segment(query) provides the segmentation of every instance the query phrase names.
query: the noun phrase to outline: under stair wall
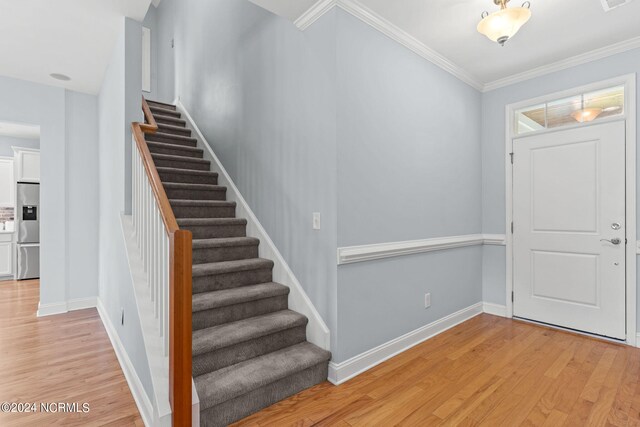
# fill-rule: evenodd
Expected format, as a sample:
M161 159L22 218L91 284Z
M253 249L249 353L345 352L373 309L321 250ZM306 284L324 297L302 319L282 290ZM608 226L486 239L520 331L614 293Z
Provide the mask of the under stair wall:
M215 0L206 2L190 0L163 0L156 10L158 40L158 94L161 101L172 103L179 97L242 195L296 277L318 313L331 331L331 341L335 344L337 324L337 275L336 256L337 245L336 186L335 47L334 13L329 13L308 33L302 33L290 23L245 0ZM312 216L315 211L321 213L321 230L312 230ZM313 317L308 311L292 306L296 310ZM309 338L315 343L314 333L310 329ZM262 240L261 249L267 247L267 240ZM292 295L291 303L297 305Z
M176 105L182 116L187 122L187 127L193 131L192 135L198 139L198 148L204 149L204 159L211 161L212 172L218 172L218 185L227 187L227 201L236 202L236 217L247 219L247 236L256 238L260 240L259 251L259 257L274 261L273 273L273 281L286 285L290 289L289 298L289 308L306 316L309 320L306 333L308 341L326 350L330 350L330 332L327 326L309 298L298 280L242 195L206 139L189 113L181 103L177 100Z

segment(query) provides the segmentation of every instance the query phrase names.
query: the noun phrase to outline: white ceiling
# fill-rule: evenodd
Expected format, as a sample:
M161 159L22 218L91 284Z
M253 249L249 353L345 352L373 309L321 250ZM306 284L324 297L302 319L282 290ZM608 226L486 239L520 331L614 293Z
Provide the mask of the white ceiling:
M92 94L98 93L118 35L122 17L125 16L142 21L152 0L0 0L0 75L52 85ZM69 76L72 80L66 83L49 77L50 73L61 73Z
M640 37L640 1L635 1L608 12L604 11L600 0L531 0L532 18L513 39L502 48L477 32L476 27L484 10L491 12L497 9L492 0L351 0L338 2L363 8L365 17L369 12L401 30L461 70L481 87L505 78L566 59L573 56L580 55L618 43ZM302 3L316 3L310 0L252 0L255 4L268 3L271 11L294 21ZM511 0L511 6L519 6L523 0ZM320 0L320 3L330 4L331 0Z
M35 125L24 124L7 122L0 122L0 136L4 136L11 137L29 139L39 139L40 135L40 127Z

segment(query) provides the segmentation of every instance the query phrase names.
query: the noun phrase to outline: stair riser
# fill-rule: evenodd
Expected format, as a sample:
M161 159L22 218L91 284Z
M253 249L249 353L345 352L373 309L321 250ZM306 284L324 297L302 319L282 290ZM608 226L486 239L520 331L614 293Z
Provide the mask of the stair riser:
M194 377L245 361L275 351L294 345L298 344L306 340L306 325L289 329L224 348L208 353L201 355L193 356L193 375Z
M166 188L165 190L169 199L190 200L226 200L226 190L198 190L178 189ZM176 181L167 181L170 182L178 182Z
M246 224L241 224L235 225L217 225L195 226L189 225L180 227L181 229L185 229L191 231L194 239L222 238L233 237L246 237Z
M168 136L156 134L146 134L145 137L146 140L152 142L154 141L158 142L171 144L176 145L181 145L193 147L197 147L197 140L185 140Z
M173 126L179 126L183 127L186 126L186 122L183 120L177 118L171 117L162 117L155 115L157 116L153 116L158 124L165 124Z
M192 254L193 264L197 264L213 262L218 262L258 258L258 245L247 245L245 246L224 247L214 248L194 248Z
M177 111L173 110L165 109L154 107L150 105L150 109L152 113L155 116L159 115L164 116L168 116L172 117L179 118L181 117L181 113Z
M218 179L216 175L185 174L181 173L167 172L159 171L159 174L163 182L181 183L192 184L198 184L217 185ZM178 191L195 191L199 192L205 190L195 189L192 190L188 189L181 189ZM207 190L208 191L222 192L226 194L226 189L221 190Z
M193 288L193 294L197 293L214 291L239 287L249 285L272 282L272 268L260 269L206 276L194 276L192 284Z
M154 158L154 162L157 167L170 167L180 169L194 170L203 171L210 171L210 163L208 162L205 163L184 161L178 160L170 160L158 158Z
M152 154L160 154L175 155L194 158L203 159L203 150L196 151L188 150L183 150L179 148L167 147L157 145L149 144L149 149Z
M247 416L310 387L325 381L328 375L328 364L325 362L272 383L230 400L201 411L200 416L200 427L224 427ZM207 408L206 402L200 401L201 408Z
M235 218L235 206L226 207L228 206L220 207L186 206L173 206L173 210L176 218Z
M176 106L167 104L158 103L153 101L147 100L147 103L151 109L152 107L164 109L175 111L176 111Z
M159 124L159 131L163 133L174 135L185 136L190 137L191 135L191 130L189 129L184 128L168 127L161 124Z

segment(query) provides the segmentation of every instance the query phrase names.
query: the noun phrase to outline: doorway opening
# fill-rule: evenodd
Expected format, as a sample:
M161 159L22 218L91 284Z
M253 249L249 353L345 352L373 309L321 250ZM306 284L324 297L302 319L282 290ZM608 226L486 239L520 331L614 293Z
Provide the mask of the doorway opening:
M506 259L507 316L542 322L626 341L630 345L636 345L636 108L635 75L629 75L509 105L506 109Z

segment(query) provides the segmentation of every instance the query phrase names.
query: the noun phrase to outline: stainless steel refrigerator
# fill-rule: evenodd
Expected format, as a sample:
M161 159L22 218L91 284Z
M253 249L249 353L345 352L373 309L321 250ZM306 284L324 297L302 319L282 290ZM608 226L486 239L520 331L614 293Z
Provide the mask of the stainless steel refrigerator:
M17 280L39 278L39 222L40 218L39 201L39 183L18 182L17 187L16 199L17 205L16 217L17 235Z

